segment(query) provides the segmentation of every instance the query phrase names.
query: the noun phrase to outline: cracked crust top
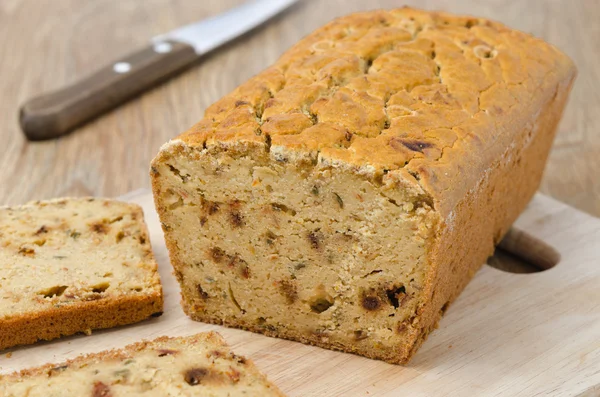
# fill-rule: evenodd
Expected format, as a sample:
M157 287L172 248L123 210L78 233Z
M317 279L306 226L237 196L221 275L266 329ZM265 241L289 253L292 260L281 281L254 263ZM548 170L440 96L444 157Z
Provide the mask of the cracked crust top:
M575 75L575 67L567 56L541 40L489 20L404 8L388 11L376 11L349 15L335 20L306 37L284 54L276 63L209 107L199 123L177 138L187 146L205 148L265 145L276 161L312 160L322 166L345 167L371 177L397 173L419 184L432 198L437 210L446 216L463 196L478 183L489 167L502 156L516 135L534 131L537 114L544 104L569 87Z

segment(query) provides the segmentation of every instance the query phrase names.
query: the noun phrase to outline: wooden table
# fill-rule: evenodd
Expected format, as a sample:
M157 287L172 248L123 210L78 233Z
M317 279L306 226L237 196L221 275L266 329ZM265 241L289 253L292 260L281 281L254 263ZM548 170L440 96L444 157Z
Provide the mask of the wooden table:
M540 191L600 217L600 24L600 0L507 0L503 1L459 0L400 1L396 0L306 0L264 27L216 52L179 76L59 140L40 143L28 143L21 134L17 122L19 105L32 96L70 82L146 43L149 38L183 24L204 18L239 4L242 0L0 0L0 204L16 204L30 200L72 195L116 196L131 190L149 186L148 165L161 144L198 121L207 106L274 61L287 48L303 36L336 16L363 9L388 8L406 4L494 18L514 27L540 36L559 47L573 58L579 69L579 76L563 118Z

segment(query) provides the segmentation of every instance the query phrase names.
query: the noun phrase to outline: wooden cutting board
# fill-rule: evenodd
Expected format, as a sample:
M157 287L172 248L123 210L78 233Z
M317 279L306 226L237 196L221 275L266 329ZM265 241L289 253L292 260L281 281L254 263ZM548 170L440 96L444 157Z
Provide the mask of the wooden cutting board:
M172 274L159 222L148 191L139 191L124 197L143 206L166 295L164 316L135 325L97 332L90 336L77 336L15 349L0 356L0 372L8 372L48 362L59 362L82 353L96 352L163 335L179 336L210 330L218 330L236 352L250 357L288 396L600 396L600 221L543 195L536 196L515 226L555 248L563 258L553 269L538 273L513 275L485 265L443 318L438 329L429 338L411 362L404 367L242 331L190 321L179 306L179 288Z

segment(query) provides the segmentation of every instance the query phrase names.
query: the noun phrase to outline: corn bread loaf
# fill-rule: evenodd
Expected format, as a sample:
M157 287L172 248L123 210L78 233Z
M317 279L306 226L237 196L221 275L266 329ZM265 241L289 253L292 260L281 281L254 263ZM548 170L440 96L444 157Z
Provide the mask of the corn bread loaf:
M112 397L139 396L153 397L230 396L283 396L274 385L270 384L258 371L252 362L231 352L219 334L212 332L186 337L174 338L162 337L150 342L137 343L120 350L116 350L80 357L62 364L52 364L10 375L0 377L0 394L4 397Z
M575 74L574 64L564 54L543 41L488 20L405 8L354 14L336 20L301 40L273 65L209 107L200 123L163 146L150 167L154 194L175 273L181 285L183 310L195 320L227 325L397 363L406 363L488 256L537 189L552 141Z
M72 198L32 203L18 207L0 207L0 350L14 345L34 343L39 340L48 340L71 334L132 323L161 314L163 305L162 289L141 208L137 205L110 200L89 198L77 199Z

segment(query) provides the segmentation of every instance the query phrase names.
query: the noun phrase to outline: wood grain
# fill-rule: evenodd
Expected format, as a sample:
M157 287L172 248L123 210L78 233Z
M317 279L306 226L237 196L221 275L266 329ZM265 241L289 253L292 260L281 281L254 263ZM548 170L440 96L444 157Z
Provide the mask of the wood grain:
M487 266L481 269L445 315L440 324L407 366L398 366L349 354L341 353L243 331L192 321L181 310L178 284L172 272L158 218L154 210L151 196L148 190L125 198L143 206L165 293L164 316L131 326L95 332L91 337L79 336L13 349L11 357L0 355L0 374L49 362L57 363L80 354L121 347L130 343L163 335L177 336L217 329L236 352L251 357L260 369L290 397L345 396L450 396L454 397L487 396L579 396L597 396L600 389L600 292L600 268L596 265L600 250L600 220L592 217L542 195L537 195L516 223L516 227L554 247L563 259L554 268L540 273L512 275Z
M558 46L573 58L579 69L579 75L548 163L541 191L592 214L600 215L600 67L600 0L454 0L403 1L391 0L305 0L267 25L214 53L188 71L61 139L49 142L28 143L18 127L18 108L29 98L74 82L107 63L146 45L149 38L178 26L213 15L239 4L243 0L0 0L0 142L0 204L17 204L30 200L69 195L115 196L137 188L149 187L148 164L161 144L198 121L207 106L274 61L286 49L303 36L337 16L364 9L391 8L404 4L430 9L439 9L494 18L514 27L539 36Z

